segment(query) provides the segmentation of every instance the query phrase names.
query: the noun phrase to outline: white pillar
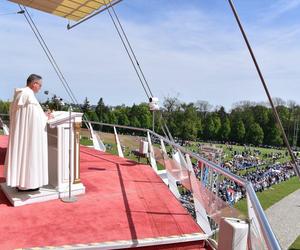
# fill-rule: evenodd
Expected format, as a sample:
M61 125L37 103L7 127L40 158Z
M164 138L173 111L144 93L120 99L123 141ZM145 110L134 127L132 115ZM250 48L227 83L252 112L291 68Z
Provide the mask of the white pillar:
M155 157L154 151L153 148L151 141L151 138L149 132L147 132L148 143L149 147L149 153L150 163L152 167L155 171L157 173L158 171L156 162Z
M125 158L124 157L123 152L121 146L119 138L117 132L116 128L114 127L115 140L117 145L117 149L119 157Z
M206 234L211 234L211 229L210 224L208 220L207 214L205 209L201 203L194 194L195 193L194 191L198 186L192 180L193 179L198 181L198 180L194 172L190 157L187 153L186 156L186 158L187 166L190 172L191 179L191 184L192 190L196 216L197 224L203 229Z

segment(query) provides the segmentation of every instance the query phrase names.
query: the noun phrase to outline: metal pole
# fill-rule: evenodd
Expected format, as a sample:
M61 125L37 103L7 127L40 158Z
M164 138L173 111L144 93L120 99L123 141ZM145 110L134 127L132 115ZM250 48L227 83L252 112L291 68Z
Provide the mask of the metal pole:
M268 249L276 250L280 250L282 248L281 247L270 225L262 207L250 182L248 182L245 186L247 193L248 196L252 203L253 209L254 207L255 214L257 218L262 231L262 233L266 242Z
M298 126L298 121L299 123L298 119L298 115L295 119L294 124L294 129L293 142L293 146L295 151L297 148L297 144L298 138L297 140L298 136L298 129L299 131Z
M284 141L291 157L294 167L294 169L296 173L300 180L300 172L297 163L296 159L293 153L287 138L282 124L280 118L276 109L273 103L271 96L269 92L265 81L252 49L249 42L238 15L232 0L228 0L229 3L237 22L244 39L250 54L254 63L260 79L270 103L276 120L282 133Z
M71 177L72 163L71 165L72 157L72 122L72 116L71 118L72 112L72 108L70 104L69 109L69 195L68 197L64 197L61 199L63 202L70 203L77 201L77 199L76 197L71 195L72 183Z
M154 128L155 122L155 112L153 109L152 114L152 131L155 132Z

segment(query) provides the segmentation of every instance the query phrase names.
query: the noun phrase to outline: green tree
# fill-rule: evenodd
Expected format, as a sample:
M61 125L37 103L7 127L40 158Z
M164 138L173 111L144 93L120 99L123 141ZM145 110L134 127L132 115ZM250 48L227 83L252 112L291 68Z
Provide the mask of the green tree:
M262 144L264 137L264 133L262 129L258 123L252 123L247 131L247 142L250 143L255 144L253 145L258 145Z
M220 132L221 126L221 120L217 113L216 112L213 116L214 130L213 139L216 140L220 140L218 136Z
M127 115L127 111L126 108L122 108L117 110L116 109L115 113L117 120L117 124L122 125L126 125L126 126L130 125L130 122Z
M268 145L281 146L283 145L283 141L281 132L279 128L275 125L271 127L268 130L268 138L267 142Z
M204 139L207 139L212 140L214 136L215 132L215 125L213 119L214 118L210 115L207 115L206 119L205 117L204 129L203 133Z
M180 101L175 97L168 97L164 99L162 111L164 117L167 125L172 135L177 137L179 134L179 129L177 125L178 120L177 117L180 112Z
M141 125L137 117L132 117L130 120L130 125L133 127L141 127Z
M268 123L269 119L269 109L266 107L261 105L257 105L255 106L254 106L252 110L253 110L254 118L257 123L263 128L265 128Z
M243 122L240 118L238 121L233 121L232 125L233 124L231 132L231 139L236 142L242 143L244 142L245 132L245 127Z
M132 119L137 120L138 120L140 125L137 127L148 128L148 129L152 128L152 116L148 106L146 103L142 103L138 105L136 105L134 104L129 112L129 120L131 121ZM136 121L135 124L137 124Z
M181 112L179 112L178 116L178 120L179 132L178 136L182 141L182 142L186 140L194 140L196 139L198 134L198 130L201 129L201 123L198 117L196 107L191 103L187 105L184 102L181 106Z
M283 143L282 135L281 132L276 123L273 113L270 112L269 115L269 121L266 127L266 132L265 137L264 144L268 145L281 146Z
M0 99L0 114L8 114L9 112L9 108L10 104L9 101L1 101Z
M89 110L88 117L90 121L99 122L99 121L98 117L95 111L91 110L90 112Z
M204 122L204 132L203 130L204 135L204 139L214 140L218 140L218 134L220 130L221 126L221 121L217 114L213 113L214 114L207 114L205 119Z
M223 120L219 133L219 138L223 141L228 141L230 136L231 130L231 126L230 121L228 117L225 117Z
M101 97L99 100L95 109L95 111L97 115L100 122L108 122L108 119L109 107L105 105L103 98Z
M117 119L115 113L112 111L108 113L108 122L111 124L117 124Z
M290 143L292 143L293 139L293 130L290 128L294 126L291 124L290 123L290 118L291 114L288 108L288 107L280 105L281 106L277 106L276 108L281 121L283 127L288 138Z
M90 102L89 101L87 97L86 97L82 106L82 111L86 114L88 115L91 110Z
M227 114L224 107L222 105L217 112L216 112L218 116L221 120L223 122L227 116Z

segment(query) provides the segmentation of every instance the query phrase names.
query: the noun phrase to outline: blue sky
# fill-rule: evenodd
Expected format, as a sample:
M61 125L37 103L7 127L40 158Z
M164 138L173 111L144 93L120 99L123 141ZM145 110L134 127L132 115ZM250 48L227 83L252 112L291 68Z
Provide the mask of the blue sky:
M115 8L122 22L154 94L162 101L164 97L175 96L186 103L204 99L214 105L222 105L230 110L232 104L242 100L265 101L266 97L245 45L226 0L192 0L188 1L170 0L124 0ZM69 31L65 29L68 20L30 9L32 16L44 37L77 97L81 102L86 96L94 105L101 96L106 103L111 105L124 104L129 105L147 100L145 95L107 13L103 13ZM299 103L300 83L300 39L300 0L235 0L235 3L272 95L287 100L294 100ZM23 86L28 75L33 72L40 74L44 77L44 89L57 94L63 98L69 99L24 19L22 15L1 15L18 10L18 6L7 1L0 1L0 7L0 99L9 99L14 88ZM37 97L43 101L46 97L41 92Z

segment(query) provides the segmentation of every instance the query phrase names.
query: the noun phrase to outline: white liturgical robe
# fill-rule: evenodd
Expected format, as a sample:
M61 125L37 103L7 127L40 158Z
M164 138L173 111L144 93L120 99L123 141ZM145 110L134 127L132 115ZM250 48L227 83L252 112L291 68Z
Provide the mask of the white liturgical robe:
M28 86L24 88L16 89L13 100L10 107L10 130L8 150L6 155L5 172L7 185L13 187L17 187L25 189L34 189L48 184L48 156L47 133L47 118L42 109L33 92Z

